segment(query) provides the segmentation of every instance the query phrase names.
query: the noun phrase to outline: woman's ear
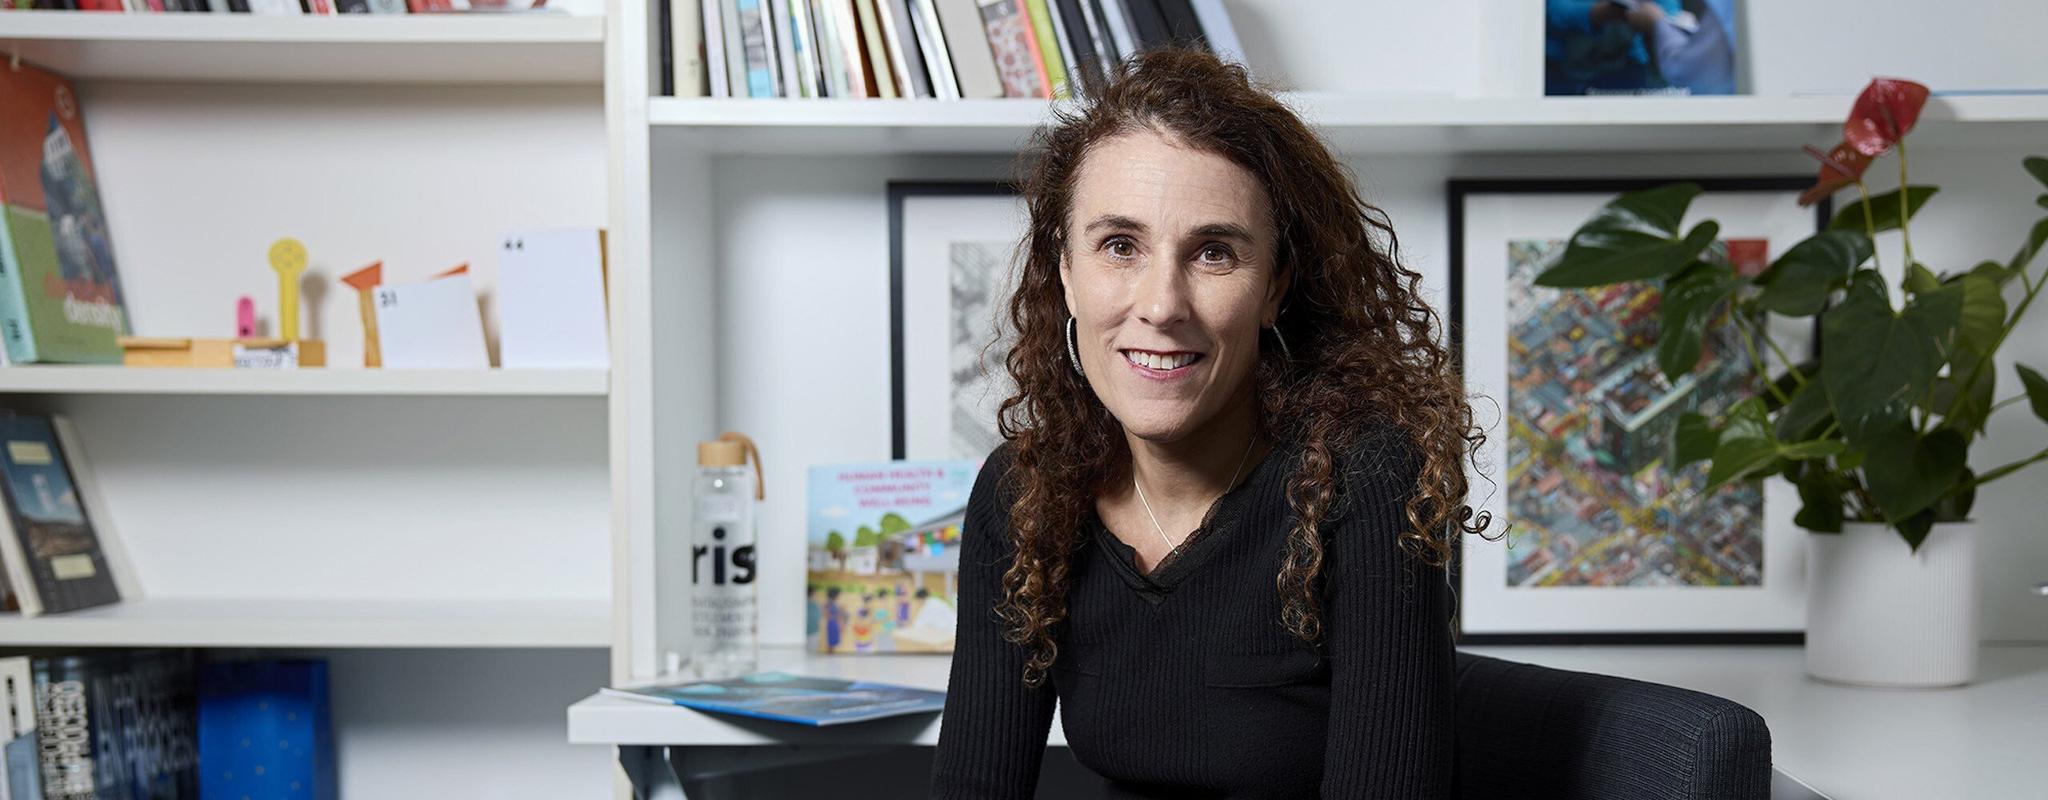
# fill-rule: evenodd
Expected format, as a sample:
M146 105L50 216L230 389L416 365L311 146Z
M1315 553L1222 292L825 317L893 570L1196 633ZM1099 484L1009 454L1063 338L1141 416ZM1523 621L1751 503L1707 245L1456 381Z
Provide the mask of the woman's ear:
M1282 304L1285 299L1290 288L1293 275L1293 268L1284 265L1279 273L1269 286L1268 295L1266 299L1264 319L1277 324L1277 318Z
M1073 316L1073 310L1076 306L1071 277L1071 266L1063 247L1059 257L1059 265L1058 270L1063 296L1069 316Z

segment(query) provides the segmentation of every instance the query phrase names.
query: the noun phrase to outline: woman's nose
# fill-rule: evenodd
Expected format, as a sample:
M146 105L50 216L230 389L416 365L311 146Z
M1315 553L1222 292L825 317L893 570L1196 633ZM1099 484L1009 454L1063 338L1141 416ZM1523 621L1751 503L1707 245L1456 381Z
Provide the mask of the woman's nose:
M1142 321L1155 326L1166 326L1186 319L1190 309L1189 285L1185 272L1169 259L1155 257L1141 270L1135 289L1135 306Z

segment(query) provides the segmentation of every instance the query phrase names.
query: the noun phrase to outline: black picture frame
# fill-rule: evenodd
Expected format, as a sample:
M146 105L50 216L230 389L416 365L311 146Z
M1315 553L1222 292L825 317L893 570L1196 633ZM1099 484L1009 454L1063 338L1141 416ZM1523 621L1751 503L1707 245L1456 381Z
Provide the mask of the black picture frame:
M891 459L908 458L906 303L905 234L905 205L909 199L921 197L1016 197L1022 193L1014 182L999 180L963 180L959 181L889 181L886 187L890 260L889 287L891 418Z
M1698 184L1705 194L1758 191L1801 193L1812 185L1814 179L1804 176L1748 176L1742 177L1552 178L1514 179L1480 178L1452 178L1445 183L1448 253L1446 338L1461 376L1466 374L1468 362L1465 318L1468 302L1468 258L1465 249L1468 199L1482 195L1604 194L1609 197L1680 181ZM1535 632L1464 631L1465 577L1464 541L1452 550L1448 571L1451 584L1459 589L1458 640L1461 645L1543 645L1576 644L1630 645L1703 644L1726 645L1794 645L1804 643L1804 632L1769 630L1663 631L1612 631L1566 630ZM1831 200L1823 198L1813 209L1814 231L1825 229L1832 216ZM1814 317L1812 342L1818 343L1818 316ZM1509 521L1497 516L1493 525L1504 527ZM1506 436L1504 431L1492 430L1490 436Z

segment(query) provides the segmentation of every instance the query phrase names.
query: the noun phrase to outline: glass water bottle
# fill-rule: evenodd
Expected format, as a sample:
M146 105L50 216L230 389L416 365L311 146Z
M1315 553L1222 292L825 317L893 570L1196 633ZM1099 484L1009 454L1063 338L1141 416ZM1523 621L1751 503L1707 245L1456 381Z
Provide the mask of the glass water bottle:
M741 434L727 431L715 441L699 442L699 469L693 485L694 501L691 550L692 642L693 671L703 680L729 679L758 669L758 625L755 503L765 497L760 477L760 457L753 441Z

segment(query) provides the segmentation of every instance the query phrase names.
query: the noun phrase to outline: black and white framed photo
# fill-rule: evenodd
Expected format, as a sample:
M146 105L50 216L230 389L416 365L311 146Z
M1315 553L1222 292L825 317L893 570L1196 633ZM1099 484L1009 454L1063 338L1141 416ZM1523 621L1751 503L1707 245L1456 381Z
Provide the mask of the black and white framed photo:
M1555 259L1575 230L1615 195L1668 183L1674 179L1617 180L1453 180L1448 185L1452 333L1478 423L1489 432L1471 488L1473 504L1494 516L1487 538L1465 536L1459 553L1460 623L1465 642L1798 641L1804 629L1804 535L1793 523L1797 491L1780 479L1725 486L1704 494L1706 463L1668 469L1671 437L1679 416L1688 411L1714 416L1757 389L1760 379L1739 331L1725 317L1709 326L1699 366L1673 381L1656 366L1657 290L1634 284L1567 290L1536 286L1533 279ZM1748 275L1827 223L1828 208L1800 208L1796 200L1811 178L1688 179L1704 190L1687 211L1686 229L1708 216L1721 222L1721 244L1709 253ZM1773 338L1800 344L1788 357L1807 358L1813 337L1808 321L1773 319ZM1767 370L1781 370L1783 361L1763 352Z
M1008 342L987 346L1006 326L997 326L1017 279L1029 217L1022 197L1010 183L987 182L891 182L888 186L891 306L892 458L983 458L1002 442L996 427L996 411L1013 388L1002 362Z

